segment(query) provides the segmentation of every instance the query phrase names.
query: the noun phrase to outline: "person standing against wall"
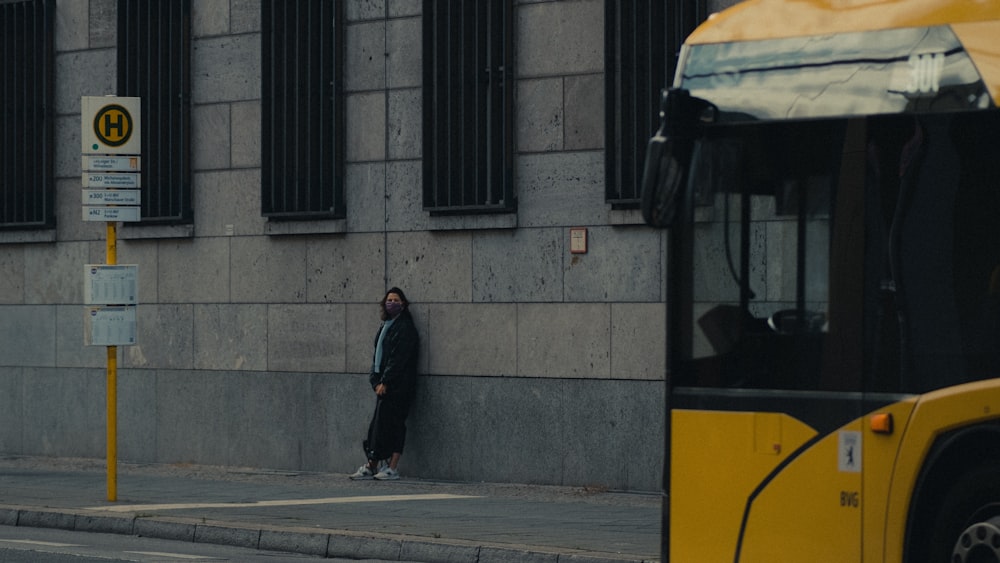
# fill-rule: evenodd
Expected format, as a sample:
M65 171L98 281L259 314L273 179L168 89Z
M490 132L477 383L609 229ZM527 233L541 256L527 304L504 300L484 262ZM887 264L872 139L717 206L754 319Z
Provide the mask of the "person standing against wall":
M376 396L376 405L363 446L368 461L349 477L356 480L368 479L389 480L399 479L398 464L404 448L406 432L406 421L415 392L419 349L419 336L409 309L409 302L401 289L394 287L389 289L380 303L382 323L376 336L372 369L369 382Z

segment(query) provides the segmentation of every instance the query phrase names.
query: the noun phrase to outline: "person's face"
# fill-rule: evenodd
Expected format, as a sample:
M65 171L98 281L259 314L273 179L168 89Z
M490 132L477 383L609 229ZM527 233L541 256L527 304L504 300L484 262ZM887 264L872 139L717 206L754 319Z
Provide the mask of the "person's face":
M386 296L385 303L396 303L402 305L403 302L400 296L396 293L390 293Z

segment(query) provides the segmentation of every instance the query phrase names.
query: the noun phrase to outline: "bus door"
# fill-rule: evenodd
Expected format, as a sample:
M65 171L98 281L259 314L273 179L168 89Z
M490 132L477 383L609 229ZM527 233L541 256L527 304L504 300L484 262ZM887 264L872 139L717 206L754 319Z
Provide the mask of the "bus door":
M816 120L711 126L691 147L690 176L676 233L675 313L671 319L674 353L681 352L671 368L670 560L682 561L860 561L863 510L862 347L863 249L864 120Z
M944 107L944 111L867 118L865 202L865 286L864 317L867 397L895 397L899 401L874 412L892 414L897 429L867 435L871 460L865 462L879 469L865 478L865 503L882 510L865 523L865 561L896 560L905 541L905 562L974 561L997 546L994 542L958 541L963 531L1000 514L993 489L983 488L964 493L992 510L963 507L948 497L960 498L959 484L991 463L988 453L999 448L995 432L985 431L980 442L970 440L964 463L954 464L951 460L962 459L961 449L947 449L953 435L978 436L975 432L991 428L989 409L980 408L991 392L957 388L960 384L997 377L1000 372L1000 225L996 218L1000 210L999 111L989 108L973 111ZM929 406L946 398L961 405L950 419Z

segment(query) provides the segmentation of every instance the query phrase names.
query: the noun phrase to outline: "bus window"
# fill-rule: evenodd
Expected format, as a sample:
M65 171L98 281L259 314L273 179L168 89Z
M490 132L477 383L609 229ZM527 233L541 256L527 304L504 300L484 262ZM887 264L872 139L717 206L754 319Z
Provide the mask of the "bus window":
M694 218L691 327L692 359L688 385L808 389L817 388L822 370L822 345L828 330L831 233L831 202L839 172L844 122L827 121L791 124L722 127L696 144L692 156L691 184Z
M714 126L694 143L689 179L690 267L683 277L689 299L682 328L688 354L673 375L674 384L683 386L918 393L1000 374L1000 222L993 220L1000 211L1000 192L994 182L1000 175L1000 141L993 132L1000 130L1000 113L995 111L812 121Z
M872 118L870 127L868 181L868 227L872 234L868 250L868 302L866 319L873 390L921 392L1000 374L998 362L998 306L995 276L1000 259L1000 230L995 219L1000 207L995 181L1000 172L995 156L1000 148L995 132L1000 124L997 111L973 114L942 114L923 116Z

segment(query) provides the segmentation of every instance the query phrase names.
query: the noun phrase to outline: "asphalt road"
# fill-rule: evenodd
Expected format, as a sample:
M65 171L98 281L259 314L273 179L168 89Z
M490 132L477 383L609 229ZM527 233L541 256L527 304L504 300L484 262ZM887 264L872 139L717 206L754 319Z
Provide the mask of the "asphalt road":
M4 527L0 526L0 563L110 563L120 562L143 563L212 562L256 563L305 563L311 561L321 561L335 563L388 563L386 559L351 560L338 558L330 559L299 554L259 550L223 545L193 543L142 537L60 530L55 529Z

